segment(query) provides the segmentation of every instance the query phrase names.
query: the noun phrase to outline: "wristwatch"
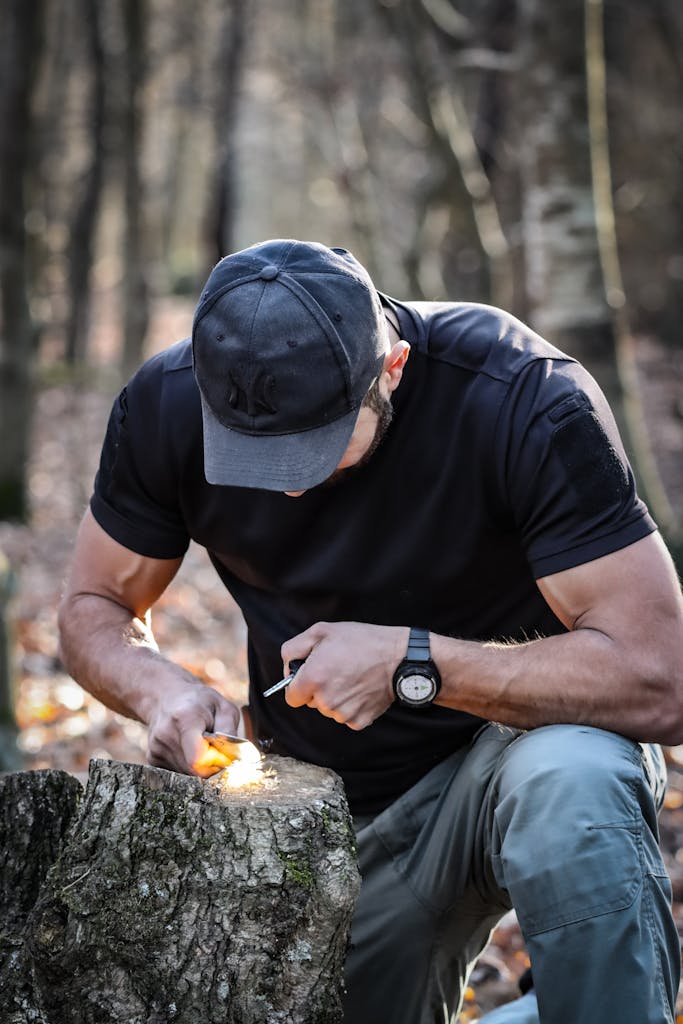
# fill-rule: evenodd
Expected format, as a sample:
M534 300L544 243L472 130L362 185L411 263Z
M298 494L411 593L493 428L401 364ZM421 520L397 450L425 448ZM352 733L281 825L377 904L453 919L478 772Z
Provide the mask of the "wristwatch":
M408 646L405 658L401 661L393 675L393 687L396 700L402 704L413 708L428 706L434 701L441 688L441 680L439 672L431 658L429 636L429 630L414 627L410 629Z

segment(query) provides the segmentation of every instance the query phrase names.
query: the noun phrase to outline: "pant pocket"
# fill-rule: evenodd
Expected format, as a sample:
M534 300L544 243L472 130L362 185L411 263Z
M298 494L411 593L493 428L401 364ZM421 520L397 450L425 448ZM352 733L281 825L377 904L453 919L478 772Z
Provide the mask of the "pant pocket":
M583 836L577 836L565 851L553 850L552 859L525 868L509 861L504 867L504 873L523 933L530 935L623 909L633 904L643 884L640 862L638 833L627 828L588 828Z
M638 796L645 788L639 745L614 734L586 728L555 726L522 736L506 753L494 817L492 863L497 883L508 890L526 936L630 907L642 888L646 865L643 856L643 818Z

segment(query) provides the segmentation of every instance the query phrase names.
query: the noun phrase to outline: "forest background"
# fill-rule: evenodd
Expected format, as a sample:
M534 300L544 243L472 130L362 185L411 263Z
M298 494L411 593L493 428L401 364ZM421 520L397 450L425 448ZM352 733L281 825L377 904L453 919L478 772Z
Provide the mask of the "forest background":
M194 303L210 267L222 255L268 237L310 238L352 249L381 289L399 298L460 299L500 304L586 364L602 385L615 411L638 481L681 570L683 549L683 6L676 0L197 0L0 0L0 591L1 596L0 768L55 766L82 773L91 754L142 761L146 751L142 728L108 713L65 676L57 655L55 609L78 522L87 502L112 397L145 356L189 333ZM242 619L194 546L154 620L163 650L234 699L244 700L246 670ZM513 920L500 929L461 1019L476 1019L488 999L509 997L526 956ZM667 751L671 777L661 828L679 924L683 928L683 749Z

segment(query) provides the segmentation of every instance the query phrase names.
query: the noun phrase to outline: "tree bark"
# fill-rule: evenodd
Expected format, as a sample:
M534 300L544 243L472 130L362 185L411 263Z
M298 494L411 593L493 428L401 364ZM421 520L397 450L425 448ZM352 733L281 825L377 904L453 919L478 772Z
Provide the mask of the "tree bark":
M56 859L67 828L75 813L82 788L76 779L64 772L50 770L11 774L0 779L0 1019L3 1024L50 1024L35 1003L33 992L32 967L25 945L25 937L28 920L48 871Z
M206 781L140 765L93 760L87 790L20 935L3 953L2 972L14 971L13 1006L0 1014L0 1024L36 1021L40 1024L193 1024L338 1024L341 1020L341 977L352 911L359 885L351 823L342 784L332 772L288 759L266 758L261 782L239 788L228 786L224 772ZM32 773L20 773L6 780L0 822L9 822L3 846L8 852L10 881L32 855L23 830L19 800ZM7 915L19 932L26 914L26 900ZM11 853L21 843L19 862Z

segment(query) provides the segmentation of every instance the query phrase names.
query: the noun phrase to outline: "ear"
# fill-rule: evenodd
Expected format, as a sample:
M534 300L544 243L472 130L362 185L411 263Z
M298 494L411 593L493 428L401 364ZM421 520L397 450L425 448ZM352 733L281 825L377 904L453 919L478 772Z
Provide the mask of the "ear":
M410 351L410 346L408 342L401 340L393 345L387 354L384 361L382 372L380 376L380 381L385 383L389 394L397 388L401 380L404 367Z

